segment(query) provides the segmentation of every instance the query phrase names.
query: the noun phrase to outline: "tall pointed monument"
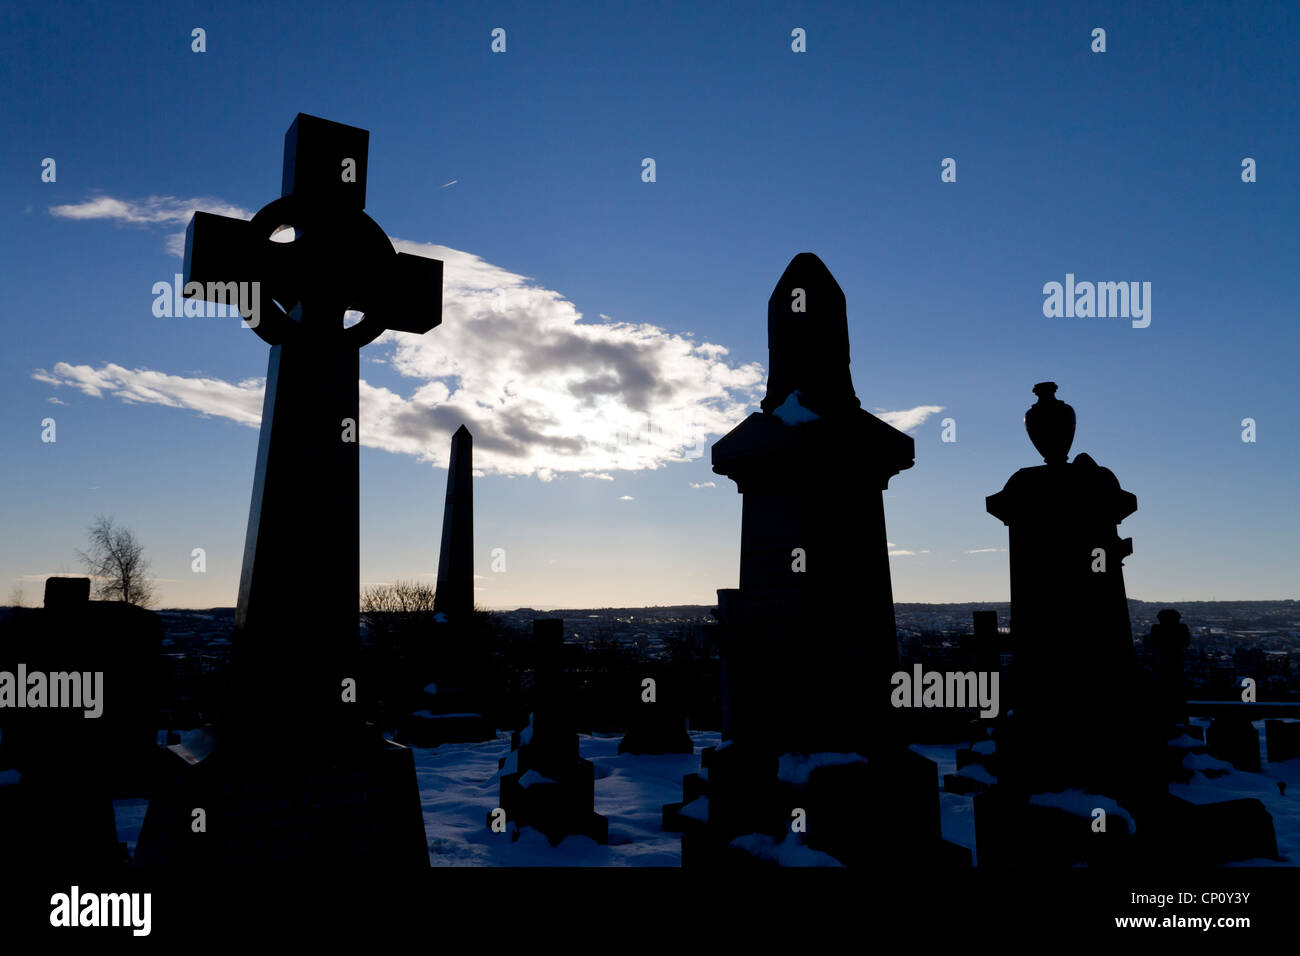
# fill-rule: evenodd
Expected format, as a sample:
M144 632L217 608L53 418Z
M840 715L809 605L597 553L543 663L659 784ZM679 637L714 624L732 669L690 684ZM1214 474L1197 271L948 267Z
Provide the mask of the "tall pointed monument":
M473 532L472 435L464 424L453 434L449 463L435 599L435 611L446 615L448 622L462 627L468 622L473 610Z

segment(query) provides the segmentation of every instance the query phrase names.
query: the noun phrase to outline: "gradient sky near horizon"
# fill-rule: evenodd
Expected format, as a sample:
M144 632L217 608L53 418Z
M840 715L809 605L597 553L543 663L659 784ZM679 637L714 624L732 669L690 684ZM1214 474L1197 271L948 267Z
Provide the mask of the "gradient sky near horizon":
M741 497L709 467L708 446L757 407L766 381L766 299L793 254L812 250L828 264L848 298L853 380L863 405L915 436L916 466L893 479L884 497L896 601L1007 600L1007 531L983 506L1017 468L1040 463L1021 424L1034 382L1054 380L1079 417L1075 448L1113 470L1140 506L1120 527L1135 543L1125 567L1129 596L1157 601L1295 598L1299 559L1296 316L1300 8L1293 4L432 4L10 4L1 16L3 288L0 604L18 584L35 603L47 574L76 571L87 525L102 512L133 528L147 547L164 607L234 604L252 484L267 346L235 319L155 318L153 285L182 270L177 240L194 208L247 217L279 194L283 133L299 111L370 129L368 211L402 249L445 259L444 324L425 337L389 334L362 352L362 584L435 577L450 433L467 417L476 438L476 600L486 607L577 607L707 603L738 580ZM1091 281L1151 281L1151 322L1044 317L1042 286L1070 274ZM1106 29L1107 52L1090 52L1092 28ZM1256 159L1258 182L1242 183L1242 158ZM957 160L957 182L940 182L943 158ZM791 52L793 28L807 30L807 53ZM494 27L506 29L506 53L490 52ZM56 419L57 442L41 442L42 419ZM642 158L655 158L657 182L642 182ZM56 159L57 181L41 182L43 158ZM506 572L491 571L491 549L505 548ZM206 53L191 52L193 28L206 30ZM190 571L195 547L205 548L207 572ZM942 419L956 421L956 442L941 442ZM1257 441L1242 442L1242 419L1256 420Z

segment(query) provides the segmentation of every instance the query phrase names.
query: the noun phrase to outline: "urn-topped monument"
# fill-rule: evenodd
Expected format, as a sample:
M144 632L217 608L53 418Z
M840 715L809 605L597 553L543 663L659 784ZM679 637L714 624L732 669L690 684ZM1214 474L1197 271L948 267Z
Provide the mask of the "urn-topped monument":
M1110 779L1131 777L1115 738L1129 733L1132 725L1118 713L1131 693L1135 659L1123 574L1123 560L1132 553L1132 539L1118 537L1118 524L1138 509L1135 495L1121 488L1114 474L1083 453L1068 461L1075 428L1074 409L1055 397L1056 383L1045 382L1033 387L1040 399L1025 415L1026 429L1046 464L1017 470L1001 492L987 497L987 511L1009 526L1012 637L1015 649L1015 716L1015 746L1007 733L999 746L1006 777L1024 771L1028 786L1050 789L1099 784ZM1009 759L1014 746L1027 747L1024 760Z
M1076 423L1074 408L1055 397L1057 386L1053 381L1035 384L1033 391L1039 400L1025 413L1025 427L1034 446L1042 455L1046 464L1065 464L1074 438Z
M1026 429L1046 464L1018 469L1001 492L987 497L987 511L1009 527L1013 692L996 730L997 782L974 799L979 866L1115 865L1140 859L1201 864L1277 856L1272 820L1261 802L1253 798L1198 805L1168 794L1165 777L1167 720L1141 690L1123 576L1123 560L1133 553L1132 540L1118 536L1118 525L1137 510L1136 496L1121 487L1115 475L1084 453L1068 459L1075 426L1074 410L1055 398L1055 383L1036 384L1037 403L1025 414ZM1111 816L1108 826L1098 826L1098 808Z

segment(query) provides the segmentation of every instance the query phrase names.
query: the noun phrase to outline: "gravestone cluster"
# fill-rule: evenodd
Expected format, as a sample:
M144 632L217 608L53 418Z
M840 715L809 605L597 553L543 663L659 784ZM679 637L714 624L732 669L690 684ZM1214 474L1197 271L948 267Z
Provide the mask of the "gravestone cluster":
M53 670L99 668L113 689L105 723L73 729L35 711L5 725L0 773L0 822L66 815L79 821L0 835L35 854L31 833L59 834L58 852L93 863L119 859L110 803L139 778L155 781L135 860L158 867L351 864L365 872L429 865L413 754L360 716L370 687L358 672L359 454L358 350L388 328L423 335L441 323L441 262L399 253L365 210L368 132L299 113L286 135L281 195L246 222L197 212L186 233L187 284L259 283L266 309L246 319L271 350L236 616L230 701L220 723L155 753L150 671L162 633L154 614L89 600L86 579L50 579L45 608L10 621L0 641L0 668L19 658ZM682 864L701 867L821 864L920 868L971 866L971 853L941 836L937 764L912 749L917 723L894 700L900 665L882 491L915 461L913 439L862 408L850 375L847 306L842 289L818 256L803 252L790 262L768 301L769 382L760 408L712 446L712 467L742 495L739 588L719 590L710 636L721 654L722 740L683 781L682 800L663 807L663 828L682 835ZM1142 692L1122 570L1133 543L1118 532L1138 503L1111 471L1072 449L1076 413L1043 381L1024 421L1044 464L1018 470L986 506L1010 531L1011 633L999 630L996 612L976 611L969 648L977 672L1005 680L1001 709L968 720L970 740L943 789L973 796L980 866L1111 864L1157 860L1210 863L1278 855L1271 817L1258 799L1195 804L1169 794L1188 753L1217 755L1244 770L1260 769L1259 738L1247 709L1221 708L1207 734L1190 724L1180 658L1189 634L1175 610L1162 611L1148 643L1157 652L1156 694ZM608 842L609 821L595 811L595 765L582 757L562 619L534 620L531 714L499 765L499 804L485 820L494 834L533 826L553 844L573 835ZM434 610L435 640L468 643L474 633L472 437L464 425L452 437ZM693 753L680 671L649 662L625 689L623 754ZM398 737L419 747L495 738L496 728L467 694L431 682ZM1300 758L1300 721L1266 720L1268 760ZM114 635L98 658L85 635ZM52 742L75 735L75 756Z

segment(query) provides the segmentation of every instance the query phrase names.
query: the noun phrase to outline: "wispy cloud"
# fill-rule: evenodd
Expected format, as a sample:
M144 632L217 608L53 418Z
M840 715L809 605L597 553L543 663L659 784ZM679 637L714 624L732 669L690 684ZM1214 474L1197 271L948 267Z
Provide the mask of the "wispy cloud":
M876 408L876 415L888 424L904 432L910 432L924 423L930 416L943 411L945 406L921 405L906 410L890 411Z
M233 384L219 379L177 376L146 369L128 369L111 362L97 368L60 362L50 371L39 369L32 374L34 379L55 386L70 386L89 396L99 398L108 395L129 403L144 403L191 409L205 414L228 418L243 424L255 426L260 423L264 379L250 379Z
M196 210L243 219L252 219L251 211L215 198L205 197L186 199L169 196L150 196L143 199L125 200L108 196L96 196L80 203L50 206L50 213L56 217L77 220L104 220L127 224L142 225L172 224L186 226ZM168 252L178 257L184 254L184 231L167 236L166 247Z
M710 488L716 488L716 482L712 481L708 481L704 482L690 482L690 487L697 489Z
M966 554L974 554L987 553L1002 552L1008 550L1005 548L981 548L979 549L973 549L965 551Z

